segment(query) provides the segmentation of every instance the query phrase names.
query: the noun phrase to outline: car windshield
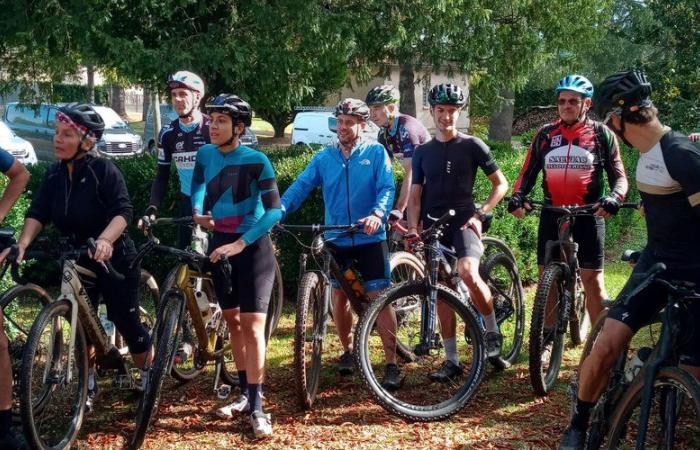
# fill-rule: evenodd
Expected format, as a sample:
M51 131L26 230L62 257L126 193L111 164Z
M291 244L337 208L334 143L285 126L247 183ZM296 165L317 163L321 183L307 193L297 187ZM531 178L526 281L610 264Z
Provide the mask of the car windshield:
M95 109L105 122L105 129L128 129L128 124L122 119L119 116L113 109L105 107L95 107Z
M5 141L10 139L13 137L13 133L10 129L4 122L0 122L0 140L1 140Z

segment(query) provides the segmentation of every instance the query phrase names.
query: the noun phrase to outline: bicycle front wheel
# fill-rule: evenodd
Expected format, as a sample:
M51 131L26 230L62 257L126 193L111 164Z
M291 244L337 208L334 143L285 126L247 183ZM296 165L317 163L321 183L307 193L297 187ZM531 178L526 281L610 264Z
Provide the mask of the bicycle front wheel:
M77 436L83 420L87 395L87 352L86 341L82 326L78 322L77 329L71 330L71 304L66 299L48 305L43 309L32 326L23 354L20 378L20 408L23 430L31 448L52 449L61 449L70 447ZM71 331L75 332L74 352L69 354Z
M686 449L700 449L700 385L690 374L676 367L666 367L661 369L654 379L653 398L647 424L643 448ZM635 448L641 425L640 421L642 393L644 386L644 377L638 376L629 387L619 404L613 417L607 448Z
M497 322L503 339L501 359L509 365L514 364L518 360L524 337L524 306L523 301L524 295L522 285L516 265L506 254L496 253L488 257L480 267L481 276L489 288L491 293Z
M586 341L586 338L591 328L591 320L586 307L586 295L579 275L577 277L574 296L570 314L570 330L571 340L574 346L577 346Z
M155 323L158 307L160 295L158 286L154 277L148 271L141 269L140 278L138 288L138 298L140 317L142 326L151 334ZM115 345L119 350L127 348L126 342L117 329L115 336Z
M268 307L265 328L265 336L268 341L277 328L281 317L284 299L283 280L281 270L277 261L275 263L275 277Z
M554 385L557 379L563 356L566 327L565 315L566 309L564 273L561 266L554 264L546 267L541 277L537 288L531 321L529 347L529 367L531 384L536 394L541 395L546 395Z
M301 279L298 293L295 326L294 353L294 362L295 384L298 402L303 409L311 408L315 400L318 390L321 368L321 359L326 330L325 323L328 317L324 307L324 290L330 288L316 272L305 272Z
M372 302L355 330L355 355L363 380L376 400L388 411L406 419L422 421L441 420L454 414L466 406L475 394L485 371L485 353L482 333L474 312L461 299L458 294L441 285L437 286L437 316L434 334L422 340L421 324L429 319L421 312L427 310L429 299L429 288L422 282L408 282L391 288ZM398 342L408 346L416 356L415 360L401 364L401 386L397 389L383 382L385 362L390 360ZM403 323L391 326L392 308L408 298L417 299L419 306L414 313L405 317ZM455 373L445 374L444 367L447 360L445 340L440 336L453 336L456 356Z
M157 413L163 383L167 373L168 367L173 359L176 351L179 322L184 301L181 293L173 292L168 292L164 296L159 318L156 323L153 337L155 350L152 365L149 371L144 390L138 405L135 420L135 430L129 445L130 449L139 448L142 444L151 422Z

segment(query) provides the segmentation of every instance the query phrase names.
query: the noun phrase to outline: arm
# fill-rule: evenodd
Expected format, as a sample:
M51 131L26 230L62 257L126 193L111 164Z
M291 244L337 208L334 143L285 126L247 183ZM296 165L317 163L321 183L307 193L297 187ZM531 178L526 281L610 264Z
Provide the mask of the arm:
M486 201L482 207L483 212L487 213L493 209L504 197L508 190L508 183L501 170L497 170L497 171L489 175L488 178L492 185L491 191Z
M663 156L670 176L678 182L686 195L688 201L696 216L700 217L700 175L700 149L689 143L685 146L681 147L674 146L668 151L664 152Z
M373 211L377 210L382 213L382 218L386 218L393 202L395 191L395 186L391 161L387 153L383 147L377 145L377 157L374 159L379 159L375 165L375 175L377 192L376 201L373 207Z
M400 188L400 194L398 199L395 205L395 208L403 213L407 206L411 188L412 166L412 162L411 158L407 159L403 158L401 162L405 172L401 187Z
M419 223L421 211L421 206L422 190L425 177L421 166L422 158L422 152L419 148L412 159L412 167L411 188L407 208L408 209L407 216L409 232L417 232L418 223Z
M617 139L611 131L606 126L604 135L609 153L609 157L605 165L605 170L607 174L611 192L618 200L623 201L628 191L628 182L621 156Z
M4 173L9 177L10 181L4 192L0 201L0 222L2 222L10 211L12 207L26 187L30 176L26 168L19 161L14 160L10 168Z
M195 167L193 173L191 185L191 197L193 212L193 216L204 214L203 207L204 209L204 200L206 192L205 177L205 166L202 159L200 157L201 153L198 153L196 159Z
M310 163L296 179L287 189L281 198L282 219L283 218L297 210L312 191L312 190L321 185L321 177L318 167L322 152L313 157Z
M156 177L152 185L149 202L149 206L154 206L156 209L159 208L163 198L167 192L170 179L170 169L172 158L172 150L166 137L171 129L171 125L167 125L161 128L158 138L158 152Z
M533 140L528 150L525 161L513 188L513 193L508 206L508 211L518 218L524 218L525 212L522 206L522 199L528 195L534 186L538 175L542 168L542 163L539 149L542 144L541 139L544 130L541 129L533 138Z
M105 171L103 177L99 185L100 190L99 195L106 205L108 216L111 218L109 223L96 239L96 249L95 254L91 256L97 261L104 261L111 258L113 249L113 244L124 232L128 223L132 220L133 214L133 208L128 193L125 181L122 174L116 166L112 162L105 163Z
M257 185L261 195L261 199L265 212L250 229L243 234L240 239L247 245L257 241L260 237L269 232L274 225L282 218L281 202L273 169L268 159L263 154L264 162L262 171L257 180Z

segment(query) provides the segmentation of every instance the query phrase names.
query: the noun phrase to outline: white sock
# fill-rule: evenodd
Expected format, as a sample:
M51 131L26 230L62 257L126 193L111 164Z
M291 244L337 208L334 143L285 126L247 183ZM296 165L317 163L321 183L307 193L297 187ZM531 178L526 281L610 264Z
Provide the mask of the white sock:
M446 355L446 359L450 361L456 365L459 365L459 358L457 353L457 349L456 338L455 337L451 338L447 338L443 339L443 344L445 349Z
M488 315L484 316L485 322L485 327L487 332L495 332L500 333L496 319L495 315L495 311L493 311Z
M93 390L95 387L96 383L95 370L91 368L89 369L88 370L88 390Z

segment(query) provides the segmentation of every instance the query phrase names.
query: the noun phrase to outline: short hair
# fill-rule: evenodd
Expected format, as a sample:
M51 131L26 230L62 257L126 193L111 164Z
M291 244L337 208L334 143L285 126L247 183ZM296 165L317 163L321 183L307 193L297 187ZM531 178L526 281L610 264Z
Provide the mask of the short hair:
M626 109L621 112L621 118L626 122L632 124L639 125L643 125L649 123L653 120L658 117L658 111L656 107L652 105L648 107L641 108L635 111L630 111Z

